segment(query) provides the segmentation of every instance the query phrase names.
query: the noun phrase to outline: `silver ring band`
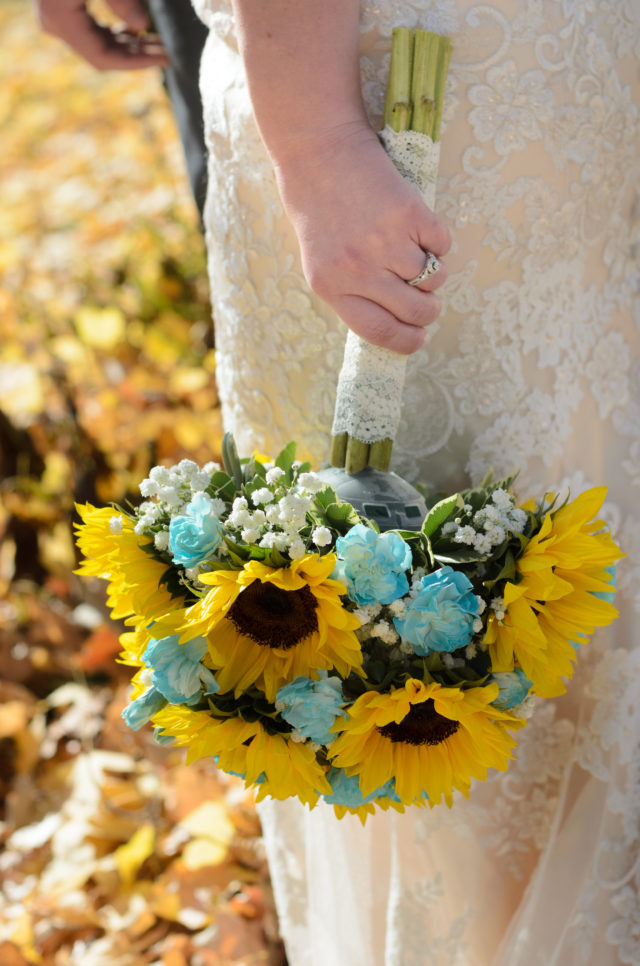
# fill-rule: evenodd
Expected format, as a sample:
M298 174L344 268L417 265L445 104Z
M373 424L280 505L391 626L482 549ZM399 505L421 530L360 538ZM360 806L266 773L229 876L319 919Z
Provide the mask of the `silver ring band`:
M407 284L414 286L418 285L423 281L436 273L440 267L440 263L436 256L432 252L425 251L425 264L420 274L411 280L407 280Z

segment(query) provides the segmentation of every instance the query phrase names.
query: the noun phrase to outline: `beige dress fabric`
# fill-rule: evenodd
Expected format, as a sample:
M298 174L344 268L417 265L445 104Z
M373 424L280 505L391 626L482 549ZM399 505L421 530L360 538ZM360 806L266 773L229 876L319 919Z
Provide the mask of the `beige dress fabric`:
M518 490L522 498L557 486L577 492L605 481L610 488L604 514L629 556L619 567L621 619L580 652L577 671L566 696L542 703L520 738L516 759L507 774L494 774L451 808L378 815L362 829L357 820L337 821L327 806L310 812L294 802L264 804L260 812L290 966L611 966L640 963L640 524L636 510L640 497L640 206L639 197L640 2L633 0L362 0L362 85L373 125L379 126L393 26L421 27L449 35L455 44L447 96L436 207L455 237L442 313L426 349L410 359L401 435L395 450L396 471L447 489L478 479L491 465L499 475L520 467ZM193 0L211 31L201 68L206 127L211 156L206 225L217 340L217 369L225 426L236 434L240 449L272 452L292 438L318 463L325 459L345 327L309 289L301 273L295 238L282 210L271 169L253 121L229 3L224 0Z

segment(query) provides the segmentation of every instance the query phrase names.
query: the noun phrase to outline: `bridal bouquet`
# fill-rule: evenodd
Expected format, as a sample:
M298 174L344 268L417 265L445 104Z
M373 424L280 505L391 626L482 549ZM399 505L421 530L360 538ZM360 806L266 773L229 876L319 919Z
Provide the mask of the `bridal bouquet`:
M134 730L152 722L157 740L187 747L189 761L211 755L224 771L238 775L262 797L296 798L313 807L321 797L342 817L348 810L364 818L377 808L451 804L455 789L467 795L473 779L485 779L488 768L506 769L515 743L514 731L524 726L533 699L560 695L573 671L575 652L594 631L615 619L613 565L622 555L598 516L605 488L592 489L569 503L549 494L518 507L509 480L492 481L427 504L419 492L387 470L392 442L399 424L406 358L363 342L350 332L338 387L330 469L317 474L296 461L292 443L272 462L256 456L240 461L231 438L223 442L223 466L184 461L171 468L156 466L140 487L144 501L134 512L80 506L79 545L86 558L79 572L108 579L112 613L132 627L123 637L123 661L136 668L131 699L122 716ZM451 46L447 40L419 31L395 30L382 142L399 168L433 207L444 84Z
M622 555L597 516L605 491L599 487L563 504L550 495L517 507L508 479L447 496L430 507L418 530L379 531L305 464L296 463L292 444L271 463L256 457L240 462L231 438L224 439L224 468L184 461L171 468L155 466L140 488L145 501L134 511L81 507L78 543L86 558L79 572L107 579L111 611L133 628L123 635L123 662L136 668L131 699L122 716L133 730L152 722L157 740L188 747L188 762L209 755L226 771L257 787L258 797L297 798L313 807L320 798L334 805L338 816L413 805L451 803L454 789L468 795L472 779L484 779L488 768L506 769L515 741L512 733L525 725L532 699L562 694L577 650L596 629L614 620L612 565Z

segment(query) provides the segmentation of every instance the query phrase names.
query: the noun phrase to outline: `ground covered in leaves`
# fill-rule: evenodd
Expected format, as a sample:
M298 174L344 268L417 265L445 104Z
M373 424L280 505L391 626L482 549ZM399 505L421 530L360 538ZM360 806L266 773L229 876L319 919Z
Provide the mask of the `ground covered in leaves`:
M148 735L129 732L118 715L126 699L128 672L115 663L120 629L107 620L102 587L78 580L72 535L73 503L136 500L136 483L154 463L216 458L220 437L220 419L214 380L215 359L206 288L204 250L187 186L180 144L156 73L99 74L38 32L27 0L0 1L0 141L0 566L0 963L4 966L208 966L282 964L256 814L242 787L207 763L185 767L182 753L154 746Z

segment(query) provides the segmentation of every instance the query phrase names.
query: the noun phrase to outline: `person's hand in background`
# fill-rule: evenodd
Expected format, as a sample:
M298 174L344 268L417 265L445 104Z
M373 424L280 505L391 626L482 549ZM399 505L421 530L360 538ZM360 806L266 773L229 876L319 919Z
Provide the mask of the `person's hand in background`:
M62 40L80 56L98 70L120 69L125 70L167 66L168 59L163 47L157 36L146 33L151 25L148 13L140 0L109 0L109 7L122 23L122 29L112 29L97 22L92 16L84 0L35 0L35 6L41 27L45 32Z

